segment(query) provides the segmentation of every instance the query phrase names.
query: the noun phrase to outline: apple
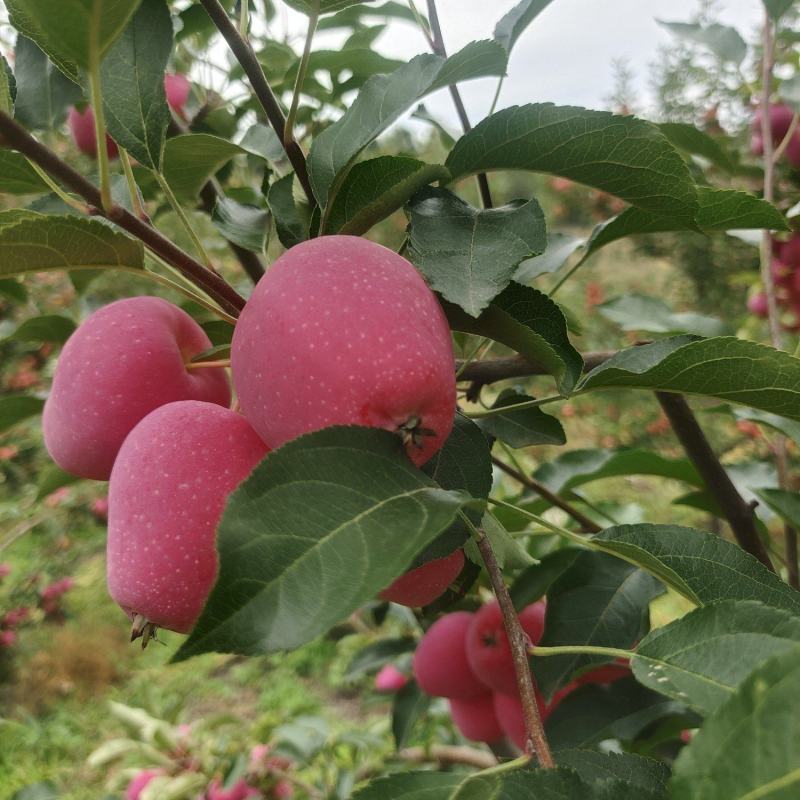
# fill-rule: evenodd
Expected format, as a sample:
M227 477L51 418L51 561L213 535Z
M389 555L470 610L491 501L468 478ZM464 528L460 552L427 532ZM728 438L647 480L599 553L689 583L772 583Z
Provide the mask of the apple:
M396 580L378 595L380 599L411 607L422 607L428 605L441 596L460 573L464 565L464 553L460 549L445 557L433 560L407 572Z
M492 693L488 692L475 698L469 699L450 699L449 702L453 721L456 727L465 738L475 741L490 744L500 741L504 737L504 732L496 716Z
M401 690L408 682L408 677L392 664L387 664L378 672L375 678L375 690L380 693L394 693Z
M80 151L91 158L97 158L97 145L94 114L91 107L87 105L82 112L73 106L69 109L67 121L73 140ZM106 144L108 157L114 159L118 157L118 147L112 138L106 133Z
M191 84L185 75L178 73L166 73L164 77L164 85L167 102L173 112L183 119L185 119L184 107L189 97L191 90Z

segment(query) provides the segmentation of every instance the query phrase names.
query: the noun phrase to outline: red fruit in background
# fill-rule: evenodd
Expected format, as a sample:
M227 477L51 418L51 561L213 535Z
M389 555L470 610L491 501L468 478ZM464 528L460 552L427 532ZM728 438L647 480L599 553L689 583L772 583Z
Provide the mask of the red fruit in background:
M486 604L474 615L468 632L466 645L468 661L473 672L485 685L494 691L509 694L517 694L517 680L510 646L503 622L502 614L497 600ZM519 613L520 623L533 644L538 644L544 630L545 604L543 600L530 605Z
M44 441L51 457L62 469L82 477L107 480L122 442L135 425L151 411L167 403L180 400L202 400L227 406L231 400L226 370L219 368L187 370L185 365L195 355L211 347L211 342L197 323L179 308L161 298L144 296L119 300L100 309L87 318L67 341L59 358L43 416Z
M8 611L0 620L0 627L7 628L14 628L20 625L27 620L30 614L30 608L26 606L21 606Z
M599 666L576 677L573 682L576 688L579 686L592 684L601 685L607 685L621 679L630 677L632 673L629 665L624 659L616 662Z
M411 607L422 607L428 605L441 596L462 570L464 563L463 551L459 549L448 556L431 561L404 574L378 595L380 599Z
M408 677L397 669L394 665L388 664L383 667L376 675L374 684L376 692L385 693L393 693L402 689L408 682Z
M243 778L239 779L234 785L227 789L223 788L221 779L217 778L212 781L207 790L207 800L246 800L249 798L262 797L261 791L247 784Z
M49 508L56 508L62 505L69 500L71 493L69 487L60 487L45 497L44 501L44 505Z
M19 448L15 445L10 445L6 446L0 447L0 461L12 459L17 456L19 452Z
M233 379L244 416L272 449L300 435L329 426L349 424L383 428L402 435L410 458L418 465L428 460L444 443L452 427L455 413L455 378L450 330L440 305L420 275L407 260L380 245L356 236L324 236L295 246L280 257L258 283L235 328L231 353Z
M760 133L753 133L750 143L750 151L753 155L762 156L764 151L764 147L763 138Z
M74 587L75 583L74 578L67 577L54 582L43 588L40 593L41 599L46 601L58 599Z
M748 298L747 307L751 313L760 318L766 318L768 315L768 311L767 298L765 292L760 292L754 295L753 295Z
M184 633L192 628L215 581L217 569L216 530L228 495L245 479L268 450L242 416L218 405L193 400L167 404L148 415L129 435L120 450L111 477L109 492L109 513L107 560L109 593L131 618L139 615L153 625Z
M68 114L68 124L73 140L80 151L93 158L97 158L97 148L94 113L88 104L82 112L74 107L70 108ZM108 157L114 159L118 157L118 147L112 138L106 134L106 144Z
M511 695L496 693L492 696L496 716L504 733L519 749L524 751L527 737L524 716L521 702L517 694ZM543 699L537 690L536 695L538 709L543 723L547 718L551 710L545 706Z
M155 778L163 774L162 770L143 770L133 777L126 790L125 795L125 800L139 800L141 794L149 783Z
M108 497L103 497L101 498L96 498L91 504L90 511L95 518L100 522L107 522L108 516Z
M453 721L456 727L464 737L473 741L482 742L489 744L497 742L503 738L504 732L499 722L495 711L492 693L487 693L472 699L450 699L449 702Z
M467 632L474 615L468 612L462 611L445 615L436 621L423 636L415 652L413 666L415 677L421 689L431 695L459 699L470 699L486 693L486 688L470 669L467 658L466 649Z
M172 110L179 116L185 119L184 113L184 107L187 101L191 91L191 84L184 74L176 73L167 73L164 77L164 85L167 102Z
M6 562L2 562L4 563L0 563L0 579L4 578L10 574L12 570L10 564Z
M280 780L271 791L271 797L275 800L283 800L286 798L290 798L294 796L294 790L291 784L285 780Z
M789 239L780 244L779 259L779 263L772 262L773 270L773 275L776 281L781 277L790 276L800 265L800 236L793 234Z
M0 648L10 648L17 642L18 636L16 632L11 630L2 630L0 633Z
M792 166L796 168L800 167L800 132L796 131L792 136L787 146L784 154L787 160Z
M794 113L790 107L784 104L774 104L769 107L770 125L773 141L776 146L781 142L788 132L791 125ZM752 123L752 130L756 136L761 136L761 130L762 112L759 107L755 112Z

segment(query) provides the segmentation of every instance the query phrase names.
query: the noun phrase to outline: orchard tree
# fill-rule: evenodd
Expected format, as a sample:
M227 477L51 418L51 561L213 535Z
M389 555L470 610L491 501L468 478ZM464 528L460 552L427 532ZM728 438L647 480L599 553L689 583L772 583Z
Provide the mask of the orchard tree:
M503 82L512 48L550 2L524 0L460 51L447 55L435 3L286 0L309 24L301 54L270 35L271 4L205 0L5 0L15 39L0 73L0 189L20 202L0 213L0 290L9 303L26 301L22 276L67 269L78 293L103 269L155 283L183 306L149 295L119 299L90 314L77 328L62 314L27 318L15 333L20 339L62 343L48 397L19 393L0 398L1 430L42 412L44 443L63 475L108 482L108 589L145 645L163 629L187 635L174 647L174 662L209 652L253 655L298 649L366 606L380 619L387 601L412 607L422 636L374 643L356 658L357 669L378 671L377 689L394 693L393 728L399 749L432 696L446 697L460 734L489 748L436 745L415 759L458 769L405 771L363 782L354 798L789 798L800 792L800 603L796 533L800 512L793 475L800 407L800 367L789 310L800 306L800 256L791 209L800 150L798 77L773 78L774 42L794 41L783 23L791 0L766 0L753 153L742 157L725 137L684 123L654 124L633 116L532 101L469 120L457 87L479 77ZM557 301L560 288L607 244L640 234L687 231L718 237L731 230L759 236L763 290L750 307L768 321L770 343L714 333L707 316L674 314L659 298L631 298L607 312L624 326L656 336L613 352L578 352L578 313ZM685 451L683 460L644 450L572 451L532 471L520 450L567 443L559 415L575 399L611 389L656 399ZM591 480L642 473L677 480L691 487L694 503L727 526L711 533L660 520L618 525L577 490ZM760 510L722 465L685 396L710 398L719 413L769 432L781 486L760 490ZM539 172L602 192L623 208L582 239L549 228L534 196L498 200L498 171ZM162 764L135 777L129 798L253 796L244 778L227 788ZM374 142L408 111L434 128L447 152L441 163L374 151ZM392 16L419 26L431 50L401 63L381 55L372 44ZM674 22L669 29L741 65L748 46L732 28ZM666 625L650 630L649 604L668 589L695 608ZM422 101L447 88L464 129L455 141ZM193 65L204 57L226 74L219 93L203 86ZM388 220L404 229L397 252L366 238ZM346 34L338 50L314 48L317 29ZM780 540L765 524L764 505L786 524ZM178 235L165 236L167 214L179 221ZM413 652L413 677L397 667ZM230 257L207 234L209 219Z

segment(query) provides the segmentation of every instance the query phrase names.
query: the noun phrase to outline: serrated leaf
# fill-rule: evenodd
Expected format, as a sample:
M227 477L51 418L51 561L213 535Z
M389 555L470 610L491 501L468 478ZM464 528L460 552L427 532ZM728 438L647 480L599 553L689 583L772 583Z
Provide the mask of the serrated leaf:
M636 118L574 107L545 103L513 107L499 111L482 121L456 143L445 164L456 179L479 172L498 170L526 170L556 174L613 194L642 209L683 220L691 226L698 206L696 188L685 162L657 126Z
M781 489L759 488L754 490L758 497L787 524L792 527L796 528L800 527L800 495L796 492Z
M494 38L510 53L519 37L540 13L549 5L552 0L523 0L501 18L494 30Z
M663 299L635 293L631 293L610 300L596 306L597 311L605 318L620 325L623 330L665 334L690 333L710 337L724 335L731 333L730 326L717 318L690 312L674 312Z
M419 102L425 95L441 86L440 77L452 83L487 75L501 75L505 73L506 52L494 42L484 41L470 44L447 60L438 56L427 54L418 56L389 75L373 77L365 83L349 110L336 122L315 138L309 154L309 174L316 198L324 209L328 204L334 181L340 180L359 152L405 112Z
M566 443L566 435L560 421L555 417L546 413L539 407L531 407L499 415L485 417L477 421L478 426L485 432L514 448L521 448L536 445L562 445ZM491 408L507 407L531 401L531 397L513 390L503 390Z
M0 152L0 192L14 195L37 194L51 191L23 155L15 151L2 148Z
M154 170L160 170L170 113L164 89L164 73L173 47L173 34L172 19L165 0L141 0L141 4L120 37L103 60L101 68L103 103L108 131L114 140L142 164Z
M474 208L447 190L430 188L421 191L408 205L409 225L409 259L417 266L433 289L474 317L479 316L493 298L507 287L521 261L544 252L546 245L544 213L536 200L516 201L502 207L484 210Z
M664 591L662 584L647 572L621 560L602 553L583 552L549 588L544 636L540 642L541 646L584 645L629 649L641 637L643 619L648 620L649 603ZM576 655L533 658L533 665L538 687L549 697L579 669L592 665L607 662L610 658Z
M311 640L381 591L410 566L416 556L442 532L471 499L463 493L444 491L409 462L396 435L382 430L335 426L296 439L269 454L229 499L218 529L219 578L192 633L175 656L178 661L208 651L254 654L294 648Z
M752 673L733 696L710 717L680 754L675 764L671 788L672 800L730 800L764 798L787 800L797 795L800 784L800 717L796 714L797 698L800 693L800 646L791 651L775 656Z
M275 220L277 233L280 242L288 249L299 243L308 239L309 233L309 217L307 207L296 202L293 195L294 179L294 173L290 173L270 185L267 195L267 202Z
M669 391L714 397L794 419L800 421L800 359L782 351L733 337L722 337L700 340L690 336L676 336L638 347L623 350L590 372L577 388L581 391L614 387Z
M33 416L40 414L44 405L44 400L36 397L19 395L7 395L0 398L0 433L4 432L15 425Z
M75 216L51 216L29 211L7 211L0 213L0 276L5 277L18 274L57 269L114 269L144 269L144 249L141 243L99 221Z
M517 576L509 590L515 607L519 610L543 597L554 582L571 566L582 551L576 548L564 548L544 556L539 563L530 566Z
M589 540L592 547L622 558L645 569L694 603L704 605L722 600L755 600L796 614L800 613L800 593L791 588L756 559L736 545L717 536L690 528L672 525L637 524L616 526L607 529Z
M563 233L552 232L547 235L547 246L545 252L541 255L524 261L520 263L513 277L514 282L528 284L541 275L554 272L561 268L575 251L586 244L586 239Z
M26 319L10 333L4 336L2 340L14 340L28 342L52 342L61 344L65 342L74 331L76 326L73 320L65 316L52 314L33 317Z
M239 203L231 198L226 197L218 199L213 211L212 216L212 222L221 235L227 240L244 249L259 253L264 251L270 226L270 214L266 210Z
M591 750L568 750L559 750L558 757L559 766L574 769L584 781L592 785L603 784L613 780L620 780L634 788L644 791L655 791L658 797L665 795L670 774L669 767L663 762L626 752L621 753L611 752L603 753Z
M220 137L204 133L193 133L176 136L168 139L164 147L163 173L174 194L182 199L192 200L212 175L235 156L249 152L243 147Z
M548 296L532 288L512 283L493 300L488 307L476 320L453 303L442 302L452 330L491 338L509 347L543 368L554 377L562 394L570 394L583 370L583 360L568 339L566 322L562 311Z
M350 680L376 670L395 659L399 656L414 652L417 644L416 640L410 637L392 639L386 639L372 643L361 650L351 659L344 676Z
M735 65L740 65L747 55L747 44L735 28L715 23L703 25L697 23L671 22L656 20L661 26L678 37L707 48L718 58L724 62L729 62Z
M438 180L446 180L450 174L442 165L430 165L413 158L401 156L382 156L355 164L349 172L334 200L326 224L326 232L353 235L363 235L374 225L402 207L421 187Z
M639 645L631 662L634 674L640 682L654 690L687 704L702 714L711 714L730 697L755 668L776 654L797 649L800 642L800 618L782 610L751 601L723 601L694 610L684 617L648 634Z
M396 747L398 750L405 746L415 725L427 712L432 698L420 689L415 681L410 681L394 695L392 710L392 732Z
M30 130L53 130L63 122L68 108L82 98L81 88L70 80L49 60L47 56L35 42L20 34L16 39L15 54L15 76L17 84L17 96L15 104L15 116L18 121Z
M421 771L417 772L406 772L377 778L361 789L353 794L352 800L416 800L443 800L450 797L464 779L463 775L442 772Z

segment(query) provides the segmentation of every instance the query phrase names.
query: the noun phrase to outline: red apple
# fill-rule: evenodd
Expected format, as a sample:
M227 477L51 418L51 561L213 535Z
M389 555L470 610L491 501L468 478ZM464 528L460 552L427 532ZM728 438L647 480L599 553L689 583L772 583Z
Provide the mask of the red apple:
M387 664L378 672L375 678L375 690L380 693L394 693L402 689L408 682L408 677L391 664Z
M174 113L185 120L184 107L189 97L191 90L191 84L185 75L178 73L167 73L164 77L164 85L167 102Z
M495 711L492 693L487 693L472 699L450 699L449 702L453 721L456 727L465 738L475 741L490 744L497 742L503 738L504 732L499 722Z
M404 574L378 595L380 599L411 607L422 607L428 605L441 596L462 570L464 563L463 550L458 550L448 556L431 561Z
M91 107L87 105L82 112L73 106L68 111L68 124L73 140L80 151L92 158L97 158L97 145L94 114ZM106 145L109 158L114 159L118 157L118 147L112 138L106 133Z

